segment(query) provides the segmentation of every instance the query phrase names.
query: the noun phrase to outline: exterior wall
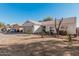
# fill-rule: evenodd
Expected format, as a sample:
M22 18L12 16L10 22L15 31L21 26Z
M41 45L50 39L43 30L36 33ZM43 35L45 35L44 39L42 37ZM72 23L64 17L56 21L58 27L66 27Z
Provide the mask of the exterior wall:
M13 24L12 26L11 24L11 29L14 29L19 30L20 26L17 24Z
M72 25L69 25L67 29L68 34L76 34L76 27L73 23Z
M56 33L55 27L50 25L51 26L46 26L46 30L45 28L46 32L49 32L49 34L51 30L53 33Z
M50 26L46 26L46 30L47 32L50 31Z
M76 33L76 17L71 17L67 18L64 18L62 22L59 30L62 30L67 31L67 29L69 26L73 28L69 30L73 31L72 32ZM38 25L31 22L27 22L25 23L24 24L24 32L29 32L29 31L33 33L37 33L41 32L41 28L42 30L41 25ZM50 28L52 28L52 31L56 33L55 26L55 21L44 21L46 22L42 22L40 23L44 26L46 26L46 31L50 31ZM57 24L56 24L58 28L59 20L57 20Z
M24 33L33 33L33 23L29 22L27 22L23 24Z
M40 25L34 25L33 33L40 33L42 28L41 27Z
M64 30L67 31L68 35L69 33L72 34L76 34L76 17L72 17L68 18L64 18L63 22L61 24L60 30ZM62 26L63 28L64 29L61 28Z
M24 32L27 33L32 33L33 29L33 27L31 26L24 26L23 29L24 27Z
M67 29L68 26L74 26L75 30L76 28L76 17L71 17L69 18L64 18L61 24L60 28L61 30L62 28L61 27L64 27L64 29Z
M76 34L76 17L69 17L67 18L63 18L63 21L62 22L59 30L62 31L67 31L67 29L70 25L71 29L69 30ZM46 31L49 31L51 26L53 31L54 29L54 32L56 32L55 27L55 21L54 20L52 21L48 21L42 22L41 21L42 25L46 26ZM62 20L60 19L58 20L57 21L56 25L58 28L59 22L59 20Z
M30 32L31 33L39 33L41 30L40 25L32 23L33 22L27 22L23 24L24 32L26 33Z
M37 25L33 25L35 26L24 26L23 29L24 27L24 32L27 33L37 33L41 32L41 27Z

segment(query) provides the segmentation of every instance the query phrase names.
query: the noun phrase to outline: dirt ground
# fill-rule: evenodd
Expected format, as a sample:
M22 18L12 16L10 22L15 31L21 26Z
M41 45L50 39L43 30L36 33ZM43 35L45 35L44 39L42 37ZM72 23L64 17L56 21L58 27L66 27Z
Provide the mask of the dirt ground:
M42 39L40 35L25 34L4 34L0 33L0 56L79 56L79 40L78 39L79 37L73 39L75 40L72 41L72 45L71 46L67 39L61 38L63 37L58 38L50 37L48 36L47 38L47 36L43 38Z

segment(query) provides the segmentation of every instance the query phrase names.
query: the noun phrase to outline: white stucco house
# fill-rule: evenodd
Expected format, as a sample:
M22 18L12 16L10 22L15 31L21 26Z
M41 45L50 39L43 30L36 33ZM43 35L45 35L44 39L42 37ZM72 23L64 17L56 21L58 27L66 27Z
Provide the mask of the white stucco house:
M30 20L27 21L22 25L24 29L24 32L29 33L37 33L41 31L41 23L39 22L34 21Z
M55 21L54 20L52 21L47 21L39 22L31 20L26 21L23 25L22 25L24 29L24 32L28 33L27 32L33 33L37 33L41 32L42 28L41 29L41 25L44 26L45 26L46 31L48 31L53 30L51 31L56 32L55 27ZM63 20L60 27L60 30L66 31L69 30L74 33L76 34L76 17L70 17L66 18L63 18ZM58 18L56 26L57 25L58 26L60 18L59 20Z

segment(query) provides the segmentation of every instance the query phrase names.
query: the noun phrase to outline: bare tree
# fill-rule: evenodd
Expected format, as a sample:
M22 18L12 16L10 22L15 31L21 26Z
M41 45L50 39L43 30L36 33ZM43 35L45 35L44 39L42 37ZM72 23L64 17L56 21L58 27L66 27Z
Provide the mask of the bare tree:
M63 18L59 21L58 28L57 25L57 19L55 17L55 25L56 35L59 35L59 31L61 24L63 20Z
M43 25L41 25L41 29L42 27L41 32L41 38L45 37L44 36L44 33L45 29Z

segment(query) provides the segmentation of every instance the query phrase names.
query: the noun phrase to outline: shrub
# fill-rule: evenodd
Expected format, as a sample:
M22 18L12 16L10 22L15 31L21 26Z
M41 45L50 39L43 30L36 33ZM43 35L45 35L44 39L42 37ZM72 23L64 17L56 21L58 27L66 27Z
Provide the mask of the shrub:
M67 31L60 30L59 33L61 35L67 35Z

